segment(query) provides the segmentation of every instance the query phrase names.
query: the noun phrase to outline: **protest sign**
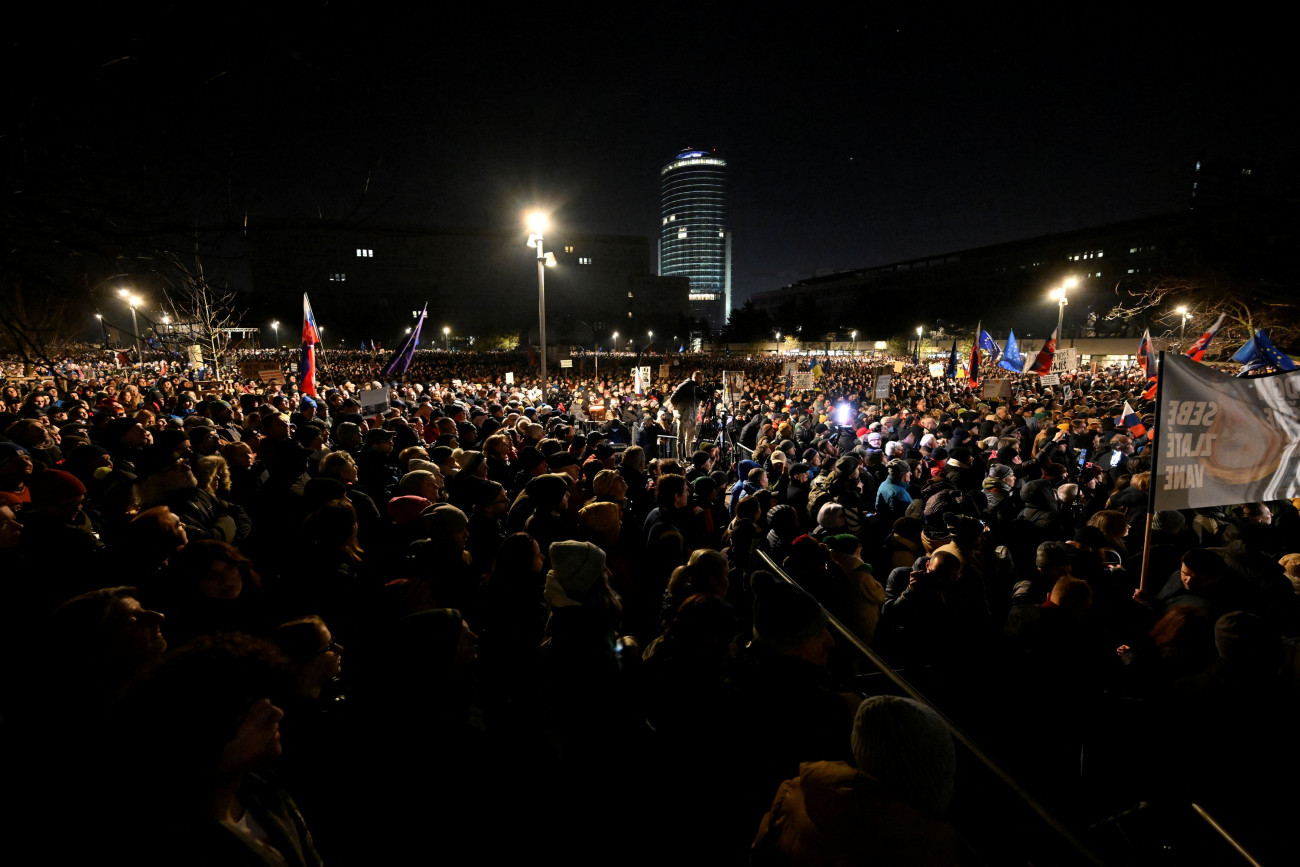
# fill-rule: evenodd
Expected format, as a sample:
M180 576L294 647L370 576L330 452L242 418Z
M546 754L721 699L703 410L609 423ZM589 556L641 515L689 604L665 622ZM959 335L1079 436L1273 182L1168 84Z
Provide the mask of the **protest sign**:
M1051 374L1040 376L1040 384L1044 386L1056 386L1060 384L1060 378L1059 374Z
M283 371L279 368L265 368L257 371L257 378L269 383L285 383L285 377Z
M1162 353L1160 405L1157 410L1153 484L1154 510L1186 509L1287 499L1300 494L1300 371L1265 377L1234 378L1178 354Z
M894 361L894 374L900 374L904 371L905 364L903 361Z
M938 363L933 363L929 365L929 373L931 377L936 379L943 378L945 373L945 365Z
M560 359L560 368L572 368L573 364L572 359Z
M890 397L890 387L892 376L891 372L881 371L877 373L874 384L873 399L886 400Z
M1010 400L1011 396L1011 382L1007 379L985 379L982 385L981 398L986 399Z
M1075 348L1070 348L1058 349L1054 356L1051 366L1051 373L1059 374L1073 372L1078 369L1079 363L1079 351Z
M792 390L807 390L814 388L814 381L812 372L796 372L791 375Z
M651 367L647 365L640 368L642 380L647 386L650 382L651 378Z
M389 409L389 391L386 387L380 389L369 389L361 391L358 398L361 404L361 415L366 416L374 416L382 414Z
M509 385L514 384L514 372L505 372L505 383Z

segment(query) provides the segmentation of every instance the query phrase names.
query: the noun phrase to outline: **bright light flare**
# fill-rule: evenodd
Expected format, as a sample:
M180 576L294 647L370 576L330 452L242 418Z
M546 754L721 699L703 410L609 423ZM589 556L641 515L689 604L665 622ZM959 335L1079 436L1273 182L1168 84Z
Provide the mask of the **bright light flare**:
M527 214L525 219L526 225L530 233L537 235L543 234L549 227L549 218L546 213L538 211L534 211Z

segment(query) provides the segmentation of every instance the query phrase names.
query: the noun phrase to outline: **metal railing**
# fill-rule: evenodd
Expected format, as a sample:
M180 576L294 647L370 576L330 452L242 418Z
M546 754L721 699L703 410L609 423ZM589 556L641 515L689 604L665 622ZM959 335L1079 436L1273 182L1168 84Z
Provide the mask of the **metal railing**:
M823 606L830 625L837 635L863 655L906 696L930 708L941 720L955 742L963 747L1030 810L1071 850L1079 863L1102 865L1107 863L1017 781L914 686ZM758 551L759 556L767 568L782 580L803 590L766 552Z

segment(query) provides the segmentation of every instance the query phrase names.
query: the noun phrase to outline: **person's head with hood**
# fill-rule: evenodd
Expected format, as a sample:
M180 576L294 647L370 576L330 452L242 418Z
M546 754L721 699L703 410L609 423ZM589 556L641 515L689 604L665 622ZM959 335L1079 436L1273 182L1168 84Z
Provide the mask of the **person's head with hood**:
M786 504L778 504L770 509L767 514L767 518L769 529L769 538L775 537L780 543L789 544L799 535L798 515L793 506Z
M753 469L760 468L760 464L752 460L746 459L740 461L737 465L737 477L741 482L745 482L748 478L750 473Z
M868 698L859 707L855 716L851 740L855 766L859 771L879 781L903 801L931 816L940 816L947 812L955 790L956 756L952 737L942 720L932 709L909 698L882 695Z
M621 609L621 601L609 584L610 572L606 565L606 554L600 547L592 543L574 540L552 542L549 549L551 568L547 574L544 590L544 599L553 612L559 609L581 606L614 618L611 627L617 623L617 614Z
M533 505L535 514L561 513L567 506L573 482L570 476L564 473L547 473L532 479L525 485L524 492Z
M607 550L617 545L622 521L622 510L617 504L610 502L591 502L584 506L578 514L579 531L584 539L590 541Z
M362 435L360 426L352 422L343 422L336 427L334 433L334 439L343 449L354 450L362 447Z

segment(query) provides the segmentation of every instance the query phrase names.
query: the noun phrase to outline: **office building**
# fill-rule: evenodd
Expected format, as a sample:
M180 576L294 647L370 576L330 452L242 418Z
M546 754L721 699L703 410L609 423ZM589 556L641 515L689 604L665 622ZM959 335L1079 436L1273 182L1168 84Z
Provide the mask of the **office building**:
M727 225L727 162L714 151L688 149L682 151L661 169L661 218L658 274L665 277L687 277L690 288L689 296L692 318L706 322L715 333L725 325L731 308L731 234Z

